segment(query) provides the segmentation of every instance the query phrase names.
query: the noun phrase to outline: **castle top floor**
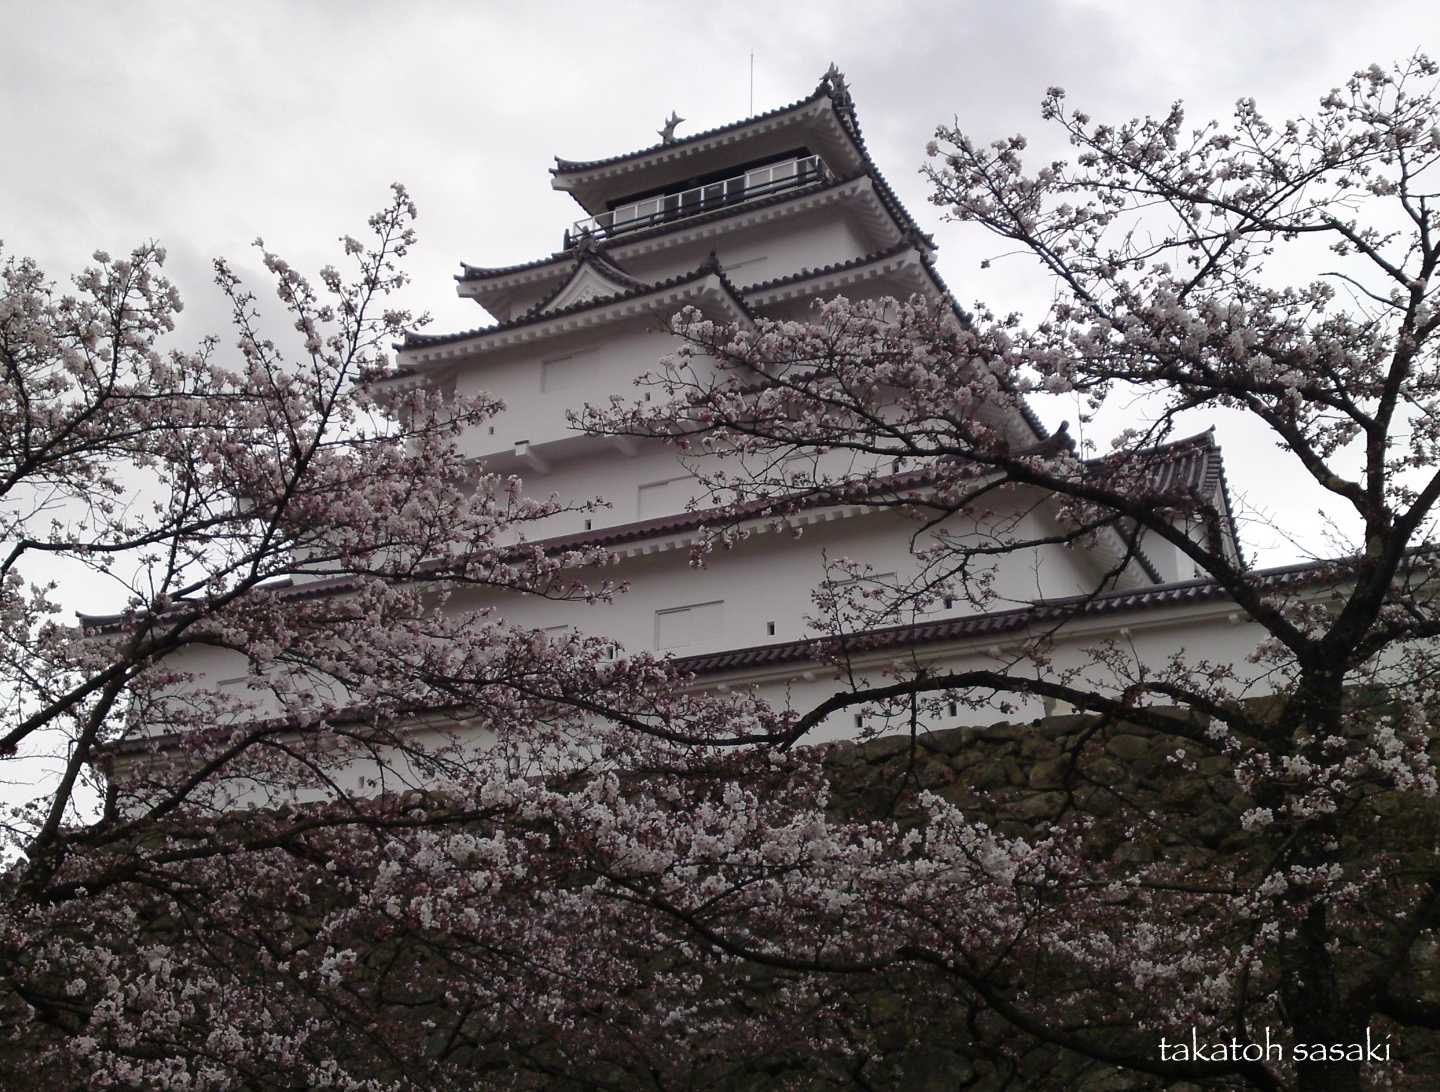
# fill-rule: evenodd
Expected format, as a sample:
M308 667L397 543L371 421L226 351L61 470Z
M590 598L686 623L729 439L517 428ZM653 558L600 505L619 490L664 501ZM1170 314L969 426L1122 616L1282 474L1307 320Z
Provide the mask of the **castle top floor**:
M546 257L510 266L463 265L456 288L504 323L552 302L585 253L600 252L640 281L654 283L690 273L709 252L719 251L722 266L740 288L905 247L927 260L935 245L909 215L868 154L845 79L832 65L811 95L794 103L691 136L675 137L674 127L683 120L672 113L654 146L604 159L582 161L559 159L551 172L553 186L573 195L584 215L565 227L561 249Z
M918 230L882 178L868 153L845 78L832 64L810 96L793 103L687 137L675 136L675 126L685 120L672 113L659 132L660 144L597 160L570 160L557 156L550 185L571 195L586 214L564 232L564 248L569 249L580 235L611 238L820 182L870 176L884 190L883 198L907 230Z
M691 136L677 137L673 129L683 120L672 114L660 131L661 142L640 150L595 160L570 160L558 157L551 172L553 188L570 193L589 217L597 218L647 199L673 197L699 190L691 205L709 195L711 200L743 191L734 181L755 173L751 187L769 187L822 171L845 178L873 171L844 78L833 65L810 96L788 105ZM787 164L779 174L765 172L770 168Z

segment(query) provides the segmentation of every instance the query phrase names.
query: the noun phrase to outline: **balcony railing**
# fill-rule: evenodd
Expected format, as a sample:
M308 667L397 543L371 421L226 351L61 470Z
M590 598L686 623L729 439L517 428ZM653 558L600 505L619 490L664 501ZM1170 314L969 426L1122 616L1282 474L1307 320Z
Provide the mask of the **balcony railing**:
M576 221L565 234L564 245L568 250L578 237L587 233L597 238L610 238L656 225L681 219L823 181L828 177L826 166L819 156L807 156L751 169L740 175L673 194L664 194L625 204L600 215Z

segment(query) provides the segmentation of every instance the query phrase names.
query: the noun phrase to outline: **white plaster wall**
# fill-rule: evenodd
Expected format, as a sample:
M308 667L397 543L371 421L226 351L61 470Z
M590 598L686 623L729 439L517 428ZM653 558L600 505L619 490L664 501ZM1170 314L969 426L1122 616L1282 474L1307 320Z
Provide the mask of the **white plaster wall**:
M1078 621L1055 635L1053 663L1046 676L1091 663L1093 649L1105 644L1123 649L1131 665L1162 663L1178 651L1190 661L1233 665L1237 676L1227 689L1235 698L1270 694L1275 681L1263 666L1246 662L1263 633L1250 622L1237 622L1233 611L1221 603L1150 610ZM931 674L1011 667L1016 634L997 638L881 652L857 659L843 674L834 667L798 664L765 671L702 678L695 689L706 691L752 690L776 707L805 711L834 694L888 681L894 666L923 664ZM919 720L921 733L965 726L984 726L1000 720L1026 722L1055 711L1039 700L1009 698L978 709L937 696L926 707ZM384 790L432 787L409 756L393 751L382 764L366 759L338 763L325 771L344 791L364 794ZM873 706L836 712L805 737L808 745L855 737L863 732L909 731L907 712L888 715ZM415 750L447 748L458 744L479 753L492 746L494 737L482 723L453 728L417 727L407 738ZM264 785L237 778L217 788L223 807L268 806L294 798L289 795L278 796ZM1117 694L1129 680L1108 668L1084 667L1074 685ZM124 785L128 763L156 761L146 757L122 761L113 774ZM302 799L318 798L323 792L302 793Z
M801 321L812 320L815 300L827 300L840 296L853 300L869 300L883 298L907 299L915 293L916 287L912 279L901 280L893 275L875 276L848 284L839 289L828 290L811 297L798 297L770 302L763 307L763 312L767 317L778 320Z
M494 606L497 617L516 625L546 629L569 625L586 634L611 638L630 651L657 651L657 617L680 608L719 604L707 617L702 631L675 654L686 655L799 639L818 632L804 620L818 613L812 594L828 577L843 578L843 572L826 566L844 558L866 562L879 581L863 581L854 591L873 590L880 598L857 598L877 613L870 625L889 625L970 614L976 609L957 587L950 607L938 600L924 613L890 611L891 587L911 581L921 567L912 553L918 524L896 513L865 511L853 516L799 527L800 532L761 530L731 549L715 553L702 568L692 565L690 536L666 535L640 548L649 551L587 574L596 582L607 579L630 587L611 602L588 605L520 594L470 592L453 598L456 611ZM1052 598L1088 591L1094 579L1082 555L1056 547L1038 547L1010 556L997 568L991 609L1007 609L1041 597ZM273 715L278 709L271 695L247 685L251 665L238 653L199 645L168 658L167 668L194 674L182 687L226 688L238 701L255 702L255 712ZM1012 535L1035 536L1051 533L1044 510L1016 497ZM949 529L958 536L972 532L963 520L950 520Z
M197 694L203 703L217 697L224 705L224 724L237 724L279 716L284 710L268 680L285 681L277 677L257 675L249 658L231 649L196 643L166 657L165 671L181 673L182 677L170 688L174 698L164 702L154 718L141 726L142 731L152 734L169 732L174 719L193 721L197 715L210 726L219 727L209 706L194 704ZM346 690L333 678L309 674L303 677L303 687L315 694L319 703L331 707L342 707L350 703Z
M862 256L872 249L850 209L831 205L778 221L730 230L721 235L694 241L653 253L618 257L619 263L636 277L650 282L693 271L714 250L728 278L739 288Z
M539 343L480 354L463 363L456 381L456 393L464 397L484 392L505 401L505 413L461 438L461 448L468 457L479 457L513 451L515 444L524 441L535 447L578 435L566 420L566 411L589 402L604 405L615 392L628 397L635 393L634 380L676 347L676 338L659 330L656 320L640 319L600 327L594 330L547 339Z
M600 529L715 506L725 500L701 485L697 476L719 471L737 473L738 461L705 454L682 453L660 441L637 442L622 449L612 439L579 438L542 450L548 460L545 472L535 471L514 458L496 456L485 460L487 470L521 476L526 494L533 497L557 496L574 500L603 498L610 507L597 511L563 513L525 526L524 535L528 540ZM891 464L838 449L819 457L807 456L786 462L785 476L799 475L798 489L812 484L820 474L836 479L861 480L894 472ZM755 471L774 476L773 459L756 462Z
M714 553L700 569L691 564L690 536L662 536L647 548L654 552L625 558L595 574L630 586L611 603L586 606L550 602L534 596L507 595L497 600L477 595L463 601L466 608L494 602L500 615L515 624L544 628L568 624L587 634L612 638L631 651L656 650L656 613L701 604L721 603L702 640L686 648L686 654L747 647L815 635L803 620L818 613L812 594L827 577L827 563L849 558L869 564L871 572L886 579L857 590L874 590L882 597L864 600L877 614L871 625L890 625L973 613L975 608L956 587L950 608L938 601L922 615L889 611L893 597L884 587L912 580L921 568L912 551L919 524L892 512L865 512L853 517L799 527L799 537L788 531L763 531L733 549ZM997 567L989 610L1006 609L1035 600L1077 594L1092 588L1094 577L1082 554L1049 545L1011 554ZM1018 504L1012 535L1032 536L1054 533L1042 511ZM954 534L968 532L962 521L952 521Z

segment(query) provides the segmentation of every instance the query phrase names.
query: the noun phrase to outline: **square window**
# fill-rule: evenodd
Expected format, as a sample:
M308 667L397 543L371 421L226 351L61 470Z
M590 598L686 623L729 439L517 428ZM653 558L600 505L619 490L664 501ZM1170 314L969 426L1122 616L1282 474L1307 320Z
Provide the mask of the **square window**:
M697 482L693 477L687 475L656 482L640 484L637 491L637 516L642 519L662 515L670 515L684 511L694 495Z
M705 645L711 645L720 638L723 624L723 600L657 611L655 615L655 646L658 651L696 649Z

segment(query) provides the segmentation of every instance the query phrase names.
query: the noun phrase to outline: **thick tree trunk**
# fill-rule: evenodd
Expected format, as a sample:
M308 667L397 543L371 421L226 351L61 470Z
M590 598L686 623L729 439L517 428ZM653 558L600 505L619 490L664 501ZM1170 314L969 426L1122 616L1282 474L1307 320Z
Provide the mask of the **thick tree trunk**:
M1368 1014L1349 1011L1331 946L1333 938L1327 902L1310 903L1292 936L1281 943L1282 993L1296 1045L1346 1045L1364 1041ZM1315 743L1343 731L1344 671L1332 662L1303 675L1290 709L1291 750L1321 765L1327 760ZM1335 862L1334 847L1339 833L1328 815L1309 819L1278 866L1298 865L1315 870ZM1302 1092L1359 1092L1364 1086L1360 1061L1306 1061L1296 1065L1297 1088ZM1295 892L1296 901L1311 897L1309 892Z

